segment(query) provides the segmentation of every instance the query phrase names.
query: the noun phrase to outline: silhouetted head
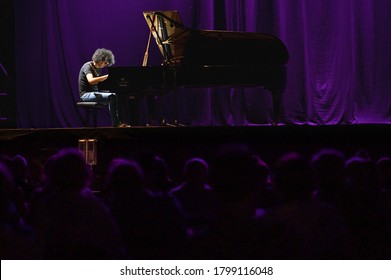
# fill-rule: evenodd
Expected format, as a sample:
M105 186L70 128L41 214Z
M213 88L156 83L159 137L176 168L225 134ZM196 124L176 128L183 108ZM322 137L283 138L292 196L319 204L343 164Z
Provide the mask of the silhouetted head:
M28 168L28 164L26 159L21 155L17 155L12 159L12 163L13 171L14 173L17 178L23 177L26 175Z
M90 172L89 168L86 163L84 158L78 150L74 148L70 148L61 150L56 154L50 158L45 171L46 178L49 184L49 186L52 190L65 191L78 191L88 186L90 182Z
M310 200L313 189L313 183L308 160L300 154L293 152L285 155L280 158L275 166L274 171L273 182L276 190L283 201L301 201Z
M324 187L330 188L334 188L339 187L344 180L345 156L341 151L334 149L322 149L314 154L311 159L311 166L313 173L315 179L318 187L322 189Z
M185 180L188 182L199 183L203 183L207 182L208 179L209 167L206 161L200 158L191 158L185 163L184 170Z
M5 164L0 161L0 222L1 220L2 222L5 217L7 211L8 205L11 199L12 183L13 185L12 178L9 168L5 165Z
M106 181L106 188L116 194L125 193L136 192L142 190L144 186L144 174L139 164L134 160L125 159L117 158L112 161L109 166Z
M240 199L251 192L256 190L258 183L258 176L259 176L256 158L253 157L253 154L246 145L229 145L220 149L211 168L211 181L213 186L218 193L236 199Z
M370 188L377 185L376 165L374 161L367 157L355 156L347 160L345 167L346 169L346 174L348 183L353 187L357 189L365 189Z

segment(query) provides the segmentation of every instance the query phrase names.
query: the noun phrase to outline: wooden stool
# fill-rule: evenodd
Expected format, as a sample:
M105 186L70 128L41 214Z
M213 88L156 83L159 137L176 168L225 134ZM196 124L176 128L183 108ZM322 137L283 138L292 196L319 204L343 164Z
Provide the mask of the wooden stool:
M90 121L92 116L92 127L96 127L97 125L97 112L99 109L107 107L107 104L102 103L98 102L84 101L79 101L78 103L77 101L77 106L81 108L85 109L85 118L83 121L85 126L91 126L91 125Z

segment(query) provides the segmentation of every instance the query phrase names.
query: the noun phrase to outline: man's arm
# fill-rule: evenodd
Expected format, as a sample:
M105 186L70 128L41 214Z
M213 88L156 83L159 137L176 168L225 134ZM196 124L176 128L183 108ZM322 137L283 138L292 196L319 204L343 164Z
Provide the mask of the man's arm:
M108 74L101 76L97 77L93 77L92 73L88 73L86 76L87 79L90 84L93 85L98 84L98 83L103 81L107 79L108 78Z

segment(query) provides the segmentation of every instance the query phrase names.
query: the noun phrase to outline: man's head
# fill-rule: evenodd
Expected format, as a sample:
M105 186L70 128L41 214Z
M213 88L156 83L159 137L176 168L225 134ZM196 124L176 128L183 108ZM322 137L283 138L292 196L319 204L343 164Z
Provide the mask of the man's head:
M98 48L94 53L92 57L92 60L98 65L103 67L99 67L102 68L106 66L110 66L114 64L115 63L115 59L113 54L110 50L102 48Z

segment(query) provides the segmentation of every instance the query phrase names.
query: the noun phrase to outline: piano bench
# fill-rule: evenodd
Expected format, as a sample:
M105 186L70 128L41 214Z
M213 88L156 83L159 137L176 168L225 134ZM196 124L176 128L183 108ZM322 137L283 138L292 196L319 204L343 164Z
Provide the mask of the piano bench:
M109 105L102 103L98 102L84 101L81 101L77 102L77 107L82 108L85 110L85 118L83 121L84 126L89 127L96 127L97 125L97 113L99 109L107 107ZM92 118L92 124L90 123Z

